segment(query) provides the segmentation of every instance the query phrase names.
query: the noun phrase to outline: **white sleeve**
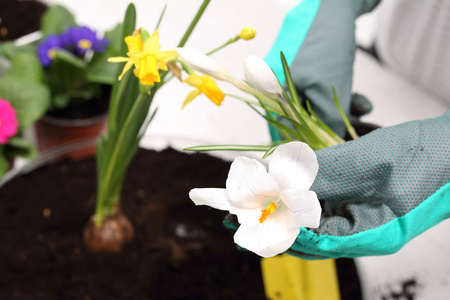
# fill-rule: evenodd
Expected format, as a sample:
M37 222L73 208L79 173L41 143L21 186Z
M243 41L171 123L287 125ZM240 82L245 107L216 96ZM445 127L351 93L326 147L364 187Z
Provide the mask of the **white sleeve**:
M446 101L450 102L450 0L389 0L381 2L379 17L379 26L375 44L378 55L387 66L398 72L408 80L418 85Z

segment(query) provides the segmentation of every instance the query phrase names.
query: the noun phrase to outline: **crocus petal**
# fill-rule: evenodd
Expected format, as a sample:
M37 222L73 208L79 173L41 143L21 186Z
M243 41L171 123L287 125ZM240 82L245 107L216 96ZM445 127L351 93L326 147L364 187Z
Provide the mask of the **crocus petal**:
M277 185L267 172L265 168L261 163L254 159L250 159L245 157L236 157L231 166L226 183L226 187L231 199L236 206L247 208L258 208L262 206L265 208L272 200L270 200L279 194L279 189Z
M309 189L314 181L318 170L317 158L315 153L307 144L300 142L291 142L278 146L271 156L271 159L269 165L269 173L277 183L281 190L302 188Z
M260 207L254 208L245 208L238 206L236 206L233 202L229 210L230 213L237 216L238 220L239 223L242 224L247 222L248 224L249 220L258 220L260 220L259 219L261 215L261 210L267 207L267 205L261 205Z
M273 99L279 98L282 94L282 90L280 84L278 80L271 69L263 59L254 55L251 55L246 58L244 62L244 75L247 82L254 88L260 92Z
M211 58L203 53L197 50L190 48L177 48L176 50L180 58L190 67L197 71L211 76L218 80L229 81L234 79L232 75L223 67L217 63Z
M228 197L227 191L225 189L215 188L197 188L190 190L189 195L190 199L197 205L207 205L220 210L230 210L230 201Z
M280 193L280 197L285 205L284 206L285 213L283 214L286 221L286 226L290 228L296 228L303 227L316 228L320 225L321 209L320 203L315 192L304 189L300 190L285 190Z
M258 222L250 222L241 224L234 236L234 240L238 245L263 257L272 257L287 250L294 242L299 232L299 228L293 229L288 229L276 222L269 221L262 224Z

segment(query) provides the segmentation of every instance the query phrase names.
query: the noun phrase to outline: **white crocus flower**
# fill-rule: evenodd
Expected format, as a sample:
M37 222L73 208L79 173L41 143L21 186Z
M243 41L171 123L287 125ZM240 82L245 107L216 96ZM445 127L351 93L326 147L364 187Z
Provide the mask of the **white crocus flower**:
M272 99L284 99L282 95L282 89L277 78L272 70L264 60L259 57L254 55L250 55L245 59L244 64L244 75L246 80L253 88Z
M278 147L271 156L268 173L259 161L243 157L238 157L233 161L228 176L225 189L213 188L191 189L189 196L196 205L208 205L214 208L228 211L237 216L240 226L234 236L234 240L238 245L263 257L270 257L286 251L294 242L299 232L299 227L306 227L315 228L319 226L321 208L315 192L309 190L319 169L315 153L308 145L300 142L291 142Z
M195 70L199 72L213 77L218 80L227 81L234 80L234 77L222 66L216 62L210 57L203 53L195 49L182 47L176 49L180 59L190 67Z

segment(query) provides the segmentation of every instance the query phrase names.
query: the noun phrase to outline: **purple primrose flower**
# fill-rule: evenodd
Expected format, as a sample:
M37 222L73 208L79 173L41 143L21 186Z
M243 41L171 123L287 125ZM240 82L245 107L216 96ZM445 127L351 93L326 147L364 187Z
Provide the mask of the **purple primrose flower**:
M54 58L54 54L55 55L53 50L56 48L62 48L61 42L58 36L56 35L50 35L40 43L37 47L37 53L42 65L45 67L49 66Z
M92 49L97 52L103 52L109 41L106 38L98 39L95 31L85 26L81 27L70 27L64 32L60 35L62 46L66 48L75 47L76 53L80 55L84 55L87 51Z

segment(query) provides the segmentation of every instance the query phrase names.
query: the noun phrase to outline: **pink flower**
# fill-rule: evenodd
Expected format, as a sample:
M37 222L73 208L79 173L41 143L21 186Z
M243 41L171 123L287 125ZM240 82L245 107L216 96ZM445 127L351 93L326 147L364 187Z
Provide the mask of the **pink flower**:
M0 144L4 144L8 143L10 137L14 136L17 132L19 124L17 120L16 113L15 109L12 106L9 101L4 100L0 98Z

